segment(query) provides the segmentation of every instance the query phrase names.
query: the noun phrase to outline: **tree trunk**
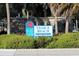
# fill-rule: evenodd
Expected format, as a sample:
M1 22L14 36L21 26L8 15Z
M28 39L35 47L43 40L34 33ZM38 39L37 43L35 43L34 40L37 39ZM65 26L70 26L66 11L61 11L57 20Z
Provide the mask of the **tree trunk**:
M20 17L20 13L18 13L18 17Z
M45 27L47 25L48 19L45 17L43 20Z
M78 29L78 21L76 19L76 29Z
M44 22L45 27L47 24L47 19L46 18L43 20Z
M68 33L69 26L69 22L67 18L65 26L65 33Z
M10 34L10 16L9 5L10 4L6 3L6 7L7 17L7 34Z
M57 17L55 17L55 34L58 34L58 28Z
M23 8L22 11L23 16L25 16L26 18L25 8Z
M46 22L45 20L44 25L47 25L47 21Z
M35 20L37 27L38 25L38 21L36 17Z
M27 10L27 20L29 17L29 12Z

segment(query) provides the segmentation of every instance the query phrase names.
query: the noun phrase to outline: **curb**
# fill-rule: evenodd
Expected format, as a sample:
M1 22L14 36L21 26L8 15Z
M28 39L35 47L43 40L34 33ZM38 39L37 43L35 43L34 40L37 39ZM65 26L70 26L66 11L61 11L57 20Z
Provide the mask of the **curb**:
M64 48L60 49L0 49L0 56L74 56L78 55L79 57L79 48L70 48L62 49Z

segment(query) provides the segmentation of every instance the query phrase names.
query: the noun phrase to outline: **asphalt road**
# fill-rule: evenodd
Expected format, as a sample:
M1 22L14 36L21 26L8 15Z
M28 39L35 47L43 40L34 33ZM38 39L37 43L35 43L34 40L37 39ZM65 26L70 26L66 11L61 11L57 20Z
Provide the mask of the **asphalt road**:
M79 48L76 49L74 48L70 49L0 49L0 56L79 56Z

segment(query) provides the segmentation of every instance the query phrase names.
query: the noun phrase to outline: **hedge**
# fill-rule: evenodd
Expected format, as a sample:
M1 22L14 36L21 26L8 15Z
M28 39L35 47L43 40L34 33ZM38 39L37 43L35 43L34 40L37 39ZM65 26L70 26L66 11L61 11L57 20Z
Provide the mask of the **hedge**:
M7 49L17 49L30 48L44 48L51 42L51 38L49 37L41 37L35 38L27 36L21 35L9 34L11 35L0 35L0 48Z
M53 37L37 37L39 38L35 38L34 43L34 48L44 48L52 41L54 40L50 39Z
M13 34L9 35L0 35L0 48L3 49L21 49L25 48L23 49L31 48L29 49L34 48L79 48L79 33L68 33L66 34L62 34L57 36L51 37L39 37L35 38L23 35L17 35Z
M48 44L46 48L79 48L79 33L69 33L61 35L60 35L54 38L56 39L58 40L52 41L49 45Z
M8 49L6 48L10 49L14 49L17 48L15 49L19 48L17 49L22 48L33 48L34 44L33 38L31 37L26 36L28 37L20 35L18 35L10 34L12 35L0 35L0 48L4 48Z

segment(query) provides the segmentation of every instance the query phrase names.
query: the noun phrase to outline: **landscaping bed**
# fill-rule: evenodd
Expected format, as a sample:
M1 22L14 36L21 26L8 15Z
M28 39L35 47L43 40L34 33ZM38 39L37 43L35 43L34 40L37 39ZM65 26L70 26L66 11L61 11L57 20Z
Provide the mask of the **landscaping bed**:
M66 33L68 34L63 34L58 36L52 39L54 39L54 41L53 41L46 47L49 48L79 48L79 33Z
M9 35L0 35L0 48L3 49L28 49L41 48L79 48L79 32L75 33L71 33L63 34L57 36L51 37L41 37L35 38L23 35L17 35L13 34Z

